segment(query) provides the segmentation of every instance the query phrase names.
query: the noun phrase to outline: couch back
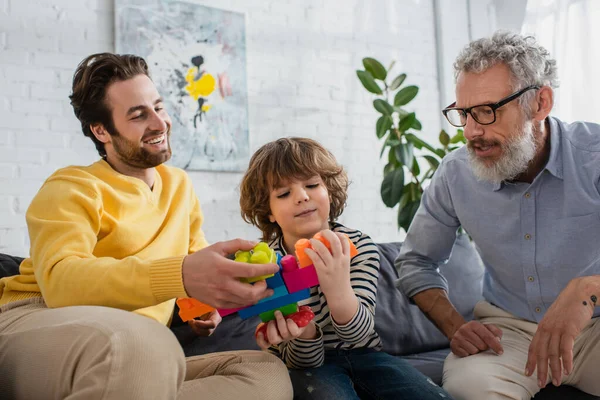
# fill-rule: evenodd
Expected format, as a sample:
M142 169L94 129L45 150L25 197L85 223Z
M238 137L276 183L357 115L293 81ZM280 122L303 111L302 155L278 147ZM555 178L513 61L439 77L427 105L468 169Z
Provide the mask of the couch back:
M448 341L445 337L424 315L417 306L411 303L407 297L396 288L395 283L399 276L393 263L401 248L401 243L383 243L378 245L381 256L381 265L378 289L376 315L376 329L381 337L385 351L394 355L400 355L413 354L448 347ZM461 314L468 320L472 319L474 305L482 298L483 266L479 256L467 235L460 235L457 239L450 257L447 263L440 266L440 272L448 280L450 299Z
M448 341L421 312L416 305L412 304L394 285L398 277L393 263L400 250L402 243L379 243L378 247L381 255L381 265L378 289L376 315L376 328L381 337L386 352L395 355L413 354L448 347ZM467 236L458 236L449 261L440 267L440 271L448 281L450 289L449 295L452 302L466 319L472 319L472 311L476 302L481 299L483 274L483 267L479 257ZM235 314L226 317L212 336L201 340L192 340L196 337L184 327L174 328L174 332L182 342L190 342L190 346L184 346L187 355L220 351L250 349L259 349L254 340L254 329L260 321L258 317L242 320ZM21 259L0 254L0 277L17 274Z

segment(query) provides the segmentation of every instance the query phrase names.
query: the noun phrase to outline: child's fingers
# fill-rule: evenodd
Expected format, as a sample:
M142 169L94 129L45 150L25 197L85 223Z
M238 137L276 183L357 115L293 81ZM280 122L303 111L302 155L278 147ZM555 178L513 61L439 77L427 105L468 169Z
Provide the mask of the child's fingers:
M291 335L288 329L287 323L282 314L281 311L278 310L274 312L275 317L275 321L274 321L277 327L279 334L283 341L289 340L292 339Z
M263 350L269 349L270 345L265 339L263 334L261 333L259 333L256 337L256 341L259 347Z
M314 267L318 270L316 271L322 270L327 267L323 260L318 253L317 253L312 249L308 248L306 249L305 250L305 254L310 258L313 263Z
M322 262L326 265L331 265L332 254L329 250L321 241L314 239L310 239L311 246L315 253L321 258ZM327 231L323 231L323 234L327 233ZM310 253L306 252L307 256ZM313 262L315 261L313 258ZM305 249L308 250L310 249Z
M321 235L329 242L329 246L331 247L331 254L333 258L339 257L339 256L343 254L342 251L342 245L341 245L339 237L333 231L329 230L323 230L325 231L321 231Z
M267 328L267 336L270 344L276 345L284 341L279 332L277 325L275 321L269 321Z
M339 238L342 250L342 254L350 256L350 246L348 237L344 234L339 232L336 232L336 234Z
M287 319L286 322L288 331L292 339L293 338L297 338L301 333L301 328L299 328L297 324L291 319Z

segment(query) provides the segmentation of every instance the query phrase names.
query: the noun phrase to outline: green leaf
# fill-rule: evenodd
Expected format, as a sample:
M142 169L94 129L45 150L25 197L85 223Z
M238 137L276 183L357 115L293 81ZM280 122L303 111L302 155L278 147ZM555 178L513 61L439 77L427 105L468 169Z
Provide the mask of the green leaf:
M415 120L411 126L412 129L419 130L419 132L422 128L422 126L419 120L415 118Z
M391 117L386 115L380 117L377 121L376 126L376 133L378 138L381 139L391 127L393 123L393 121Z
M408 103L415 98L419 90L418 86L407 86L398 92L395 97L394 102L394 106L402 106Z
M424 155L423 157L427 160L433 170L437 169L438 168L440 163L438 159L430 155Z
M365 71L359 71L361 70L357 71L357 75L364 87L370 92L376 94L383 94L382 90L379 86L375 81L373 77L369 72Z
M392 60L387 70L388 72L391 71L394 66L396 62L395 60Z
M384 179L381 186L381 197L385 205L390 208L395 206L399 202L404 186L404 172L402 168L398 168L385 175Z
M407 142L395 147L396 158L405 166L410 169L413 163L414 155L414 146L411 142Z
M410 114L409 112L400 107L393 106L394 110L399 114L400 119L402 119L406 117L406 116Z
M382 147L380 154L380 158L381 158L384 152L387 147L394 147L401 143L400 141L393 136L391 135L389 135L386 139Z
M396 169L396 165L393 163L389 163L385 165L383 173L384 176L388 174L392 171Z
M413 158L413 164L411 170L413 176L418 177L420 173L420 167L417 158Z
M450 143L454 144L459 143L465 143L466 139L464 137L464 132L462 129L458 129L456 134L450 139Z
M373 104L374 108L382 114L386 116L390 116L393 112L394 110L392 106L386 101L381 99L377 99L373 101Z
M435 149L435 151L434 152L441 158L445 157L446 153L444 149Z
M385 67L378 61L373 58L363 58L363 64L366 70L375 78L381 80L385 80L387 73Z
M397 145L392 147L391 147L389 152L388 155L388 163L395 165L397 167L401 167L401 165L396 156L396 152L395 149Z
M435 148L413 134L407 133L403 136L407 139L406 140L414 144L417 149L420 149L425 148L431 151L432 152L437 154Z
M441 144L445 147L450 143L450 139L449 135L444 131L446 130L441 130L440 134L439 135L439 140Z
M406 74L404 73L402 73L393 80L389 88L389 89L393 91L400 87L406 78Z
M409 129L410 129L414 122L416 118L415 117L415 113L411 113L402 119L401 119L398 125L398 129L400 132L404 132Z
M406 231L408 231L413 219L415 214L418 209L420 204L420 200L416 200L409 203L403 208L399 208L398 217L398 225Z

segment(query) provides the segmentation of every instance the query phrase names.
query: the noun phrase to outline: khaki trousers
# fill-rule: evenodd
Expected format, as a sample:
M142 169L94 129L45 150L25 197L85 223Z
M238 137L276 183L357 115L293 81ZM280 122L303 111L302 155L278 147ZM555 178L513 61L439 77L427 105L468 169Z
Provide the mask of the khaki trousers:
M224 352L186 358L177 340L168 328L148 318L114 308L83 306L48 309L41 298L14 302L0 308L0 398L25 400L48 399L90 400L99 399L148 400L183 399L292 399L292 388L287 368L278 358L265 352L253 351Z
M481 322L495 324L504 332L501 341L504 351L503 355L497 355L490 350L460 359L452 353L448 356L444 364L443 387L457 400L531 399L540 389L537 384L537 370L530 378L524 375L529 346L538 324L520 319L487 302L479 302L474 309L475 318ZM600 318L596 318L586 326L575 342L573 372L568 376L563 375L561 384L570 385L590 394L600 396ZM551 383L550 369L547 383Z

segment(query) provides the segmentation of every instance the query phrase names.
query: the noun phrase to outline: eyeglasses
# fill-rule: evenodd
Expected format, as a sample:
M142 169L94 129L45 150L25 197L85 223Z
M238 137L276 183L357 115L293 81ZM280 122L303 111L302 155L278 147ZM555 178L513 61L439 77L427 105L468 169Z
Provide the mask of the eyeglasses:
M470 114L473 119L478 123L482 125L488 125L494 123L496 120L496 110L506 104L516 99L531 89L539 89L540 87L536 85L531 85L502 99L499 102L473 106L468 108L455 108L456 102L453 103L441 111L450 124L456 127L464 127L467 122L467 114Z

